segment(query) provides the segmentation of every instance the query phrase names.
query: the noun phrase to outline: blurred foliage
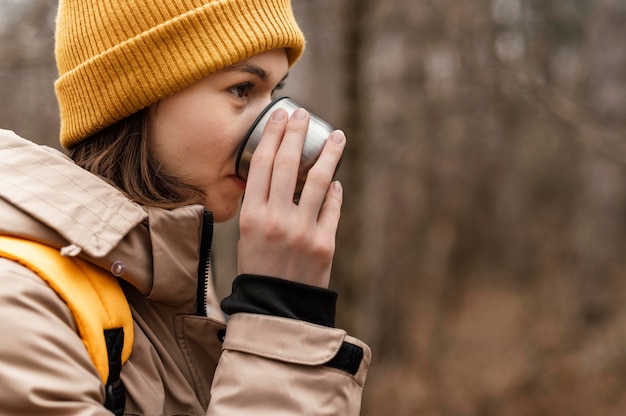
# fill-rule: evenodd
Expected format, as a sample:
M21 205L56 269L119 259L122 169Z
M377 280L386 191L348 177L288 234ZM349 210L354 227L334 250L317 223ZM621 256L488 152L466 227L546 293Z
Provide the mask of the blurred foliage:
M51 145L58 146L58 132L59 128L58 107L54 93L53 83L57 75L54 57L54 22L56 11L56 1L0 0L0 127L14 130L19 134L32 140Z
M626 48L620 40L626 35L626 3L621 0L293 0L295 11L308 38L307 53L290 74L286 93L349 134L349 146L339 174L346 192L332 287L340 291L340 325L373 346L374 359L364 397L363 415L481 416L486 415L622 415L626 410L626 291L624 249L626 239ZM54 2L0 0L0 124L36 141L56 145L58 123L52 83L56 75L52 51ZM218 265L222 294L233 275L236 223L225 224L218 239Z

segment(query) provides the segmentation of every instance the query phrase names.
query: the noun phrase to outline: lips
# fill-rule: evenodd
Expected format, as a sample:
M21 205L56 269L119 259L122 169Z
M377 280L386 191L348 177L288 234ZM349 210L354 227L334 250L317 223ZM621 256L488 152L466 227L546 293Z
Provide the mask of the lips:
M245 190L246 185L246 181L242 179L236 175L230 175L229 177L235 182L237 186L238 186L243 190Z

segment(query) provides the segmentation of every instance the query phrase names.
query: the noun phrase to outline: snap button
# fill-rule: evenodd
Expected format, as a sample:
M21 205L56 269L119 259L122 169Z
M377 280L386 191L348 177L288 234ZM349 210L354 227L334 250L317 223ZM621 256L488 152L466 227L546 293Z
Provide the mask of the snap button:
M67 257L74 257L79 255L82 250L82 248L75 244L71 244L67 246L62 248L61 247L60 253L62 256Z
M114 276L119 277L123 276L126 272L126 266L124 262L122 261L116 261L112 264L111 268L111 272Z

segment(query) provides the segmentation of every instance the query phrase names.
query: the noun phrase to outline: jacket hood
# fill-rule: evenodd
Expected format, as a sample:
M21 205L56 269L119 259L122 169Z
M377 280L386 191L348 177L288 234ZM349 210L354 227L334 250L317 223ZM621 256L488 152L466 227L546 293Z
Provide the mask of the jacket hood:
M57 248L65 255L73 256L78 255L119 276L133 285L143 294L155 300L180 303L195 299L198 260L203 208L199 206L190 206L172 210L144 207L131 201L119 190L102 179L84 170L59 151L30 142L7 130L0 130L0 233L15 235L44 243Z

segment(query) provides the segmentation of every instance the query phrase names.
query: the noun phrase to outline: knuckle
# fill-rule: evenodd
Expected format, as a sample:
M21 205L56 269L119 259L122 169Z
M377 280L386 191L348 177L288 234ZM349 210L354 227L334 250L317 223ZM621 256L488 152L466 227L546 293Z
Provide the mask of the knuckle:
M271 118L270 118L269 122L266 125L264 129L264 133L267 132L271 133L276 134L282 133L285 127L283 121L277 121Z
M308 124L308 120L291 120L288 124L286 129L290 132L301 134L305 134L307 132L309 123Z
M331 193L324 202L324 205L323 203L325 209L336 210L334 211L340 212L342 205L343 201L342 196L341 194L337 195L336 193Z
M273 162L273 156L271 152L262 149L258 149L252 154L251 164L262 166L270 166Z
M305 225L295 225L290 227L288 233L285 237L286 243L293 252L303 254L310 252L311 242L311 232Z
M335 246L334 242L319 241L312 245L312 253L316 258L325 259L330 259L334 256Z
M273 162L274 164L274 168L277 169L281 169L290 168L294 166L295 166L295 162L293 158L283 152L279 152Z
M271 214L265 218L262 228L262 234L265 240L272 242L278 241L284 239L287 231L285 226L284 221L279 215Z
M330 176L327 171L317 166L312 167L307 174L307 182L312 183L316 185L323 186L328 186L330 180Z
M250 215L250 210L242 208L240 215L239 225L240 233L243 235L247 235L253 233L258 227L256 218L254 215Z

